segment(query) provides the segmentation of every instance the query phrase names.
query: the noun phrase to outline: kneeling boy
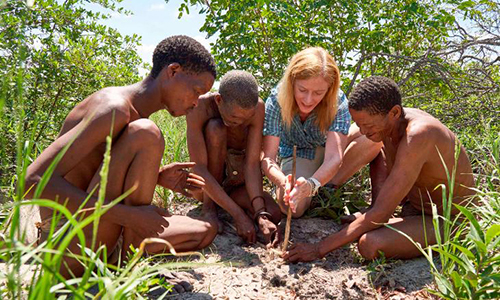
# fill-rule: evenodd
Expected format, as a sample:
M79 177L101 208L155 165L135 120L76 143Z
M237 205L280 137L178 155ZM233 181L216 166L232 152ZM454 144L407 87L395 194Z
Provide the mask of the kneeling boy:
M255 78L247 72L235 70L227 73L221 80L219 93L209 93L200 97L198 106L187 115L187 135L188 147L191 161L196 162L196 167L192 170L205 179L205 185L204 192L196 195L197 200L203 201L203 215L214 224L218 223L215 203L226 210L234 219L238 233L246 242L251 243L256 242L255 222L263 234L266 244L275 246L278 241L277 229L276 225L281 218L280 210L276 203L268 193L263 192L260 163L262 132L265 111L264 102L258 98L258 87Z

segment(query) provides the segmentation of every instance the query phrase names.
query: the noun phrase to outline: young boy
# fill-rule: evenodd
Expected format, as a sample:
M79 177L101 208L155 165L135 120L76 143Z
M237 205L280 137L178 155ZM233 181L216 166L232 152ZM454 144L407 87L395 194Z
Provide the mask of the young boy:
M203 215L214 224L217 224L216 204L228 212L234 219L238 234L248 243L256 242L255 222L264 236L265 242L268 246L275 246L279 241L277 225L281 218L281 213L276 203L268 193L263 192L260 163L262 132L265 111L264 102L258 98L258 87L255 78L247 72L235 70L229 72L221 79L219 92L206 94L200 97L198 107L187 115L187 137L190 159L197 164L192 171L205 178L205 185L204 192L196 195L197 200L203 201Z
M216 74L214 61L210 54L200 43L186 36L172 36L159 43L154 51L152 72L144 80L130 86L105 88L92 94L76 106L68 115L57 138L29 167L27 173L27 188L38 184L44 172L62 149L74 139L71 145L57 166L41 196L64 204L74 214L100 180L100 172L107 139L112 129L112 145L105 204L135 187L131 194L101 217L96 238L97 246L106 245L108 253L119 251L125 254L131 244L138 247L144 238L155 237L169 241L179 252L203 248L210 244L217 231L207 222L183 216L171 216L164 210L151 204L155 186L158 184L178 192L187 193L186 189L191 190L203 187L203 179L189 172L184 168L193 167L193 163L167 165L160 168L161 159L165 148L165 144L161 131L148 117L159 109L165 109L173 116L184 115L197 105L199 96L209 91L213 84ZM49 232L53 211L45 207L40 207L41 224L38 224L41 240L46 239ZM67 256L61 271L66 277L83 273L82 266L76 259ZM150 254L167 250L163 244L155 243L145 247ZM84 229L87 246L91 244L93 232L92 225ZM78 239L74 239L68 248L69 252L80 253ZM83 208L94 208L97 198L94 193ZM61 226L67 221L63 218L56 226ZM30 197L36 188L31 188Z

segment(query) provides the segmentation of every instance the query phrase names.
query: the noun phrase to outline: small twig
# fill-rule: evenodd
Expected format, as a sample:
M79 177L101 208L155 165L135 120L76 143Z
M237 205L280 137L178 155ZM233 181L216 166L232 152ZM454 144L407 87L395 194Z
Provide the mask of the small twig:
M285 235L282 250L283 253L286 252L288 245L290 235L291 223L292 212L289 203L287 214L287 218L285 230ZM298 146L294 145L293 150L292 172L291 184L291 188L292 190L295 185L296 175L296 153L297 147Z

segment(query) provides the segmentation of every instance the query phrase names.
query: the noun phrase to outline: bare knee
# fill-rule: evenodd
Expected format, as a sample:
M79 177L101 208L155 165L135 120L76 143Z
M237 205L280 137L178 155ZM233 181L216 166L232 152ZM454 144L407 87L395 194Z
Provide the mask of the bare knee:
M266 207L266 211L271 214L271 219L275 224L279 223L282 217L282 214L280 208L277 203L276 203L272 197L272 196L267 193L264 193L265 203Z
M213 224L205 221L204 228L205 226L204 231L202 234L203 238L201 239L200 243L197 248L197 249L201 249L205 248L211 244L215 238L218 232L217 224Z
M207 144L207 148L212 149L220 149L212 147L220 147L224 146L225 147L227 131L226 127L221 119L212 119L207 122L205 129L205 137Z
M130 137L133 145L137 145L143 149L159 149L162 153L165 147L165 142L163 137L161 131L155 123L148 119L143 118L132 122L128 124L126 131Z
M309 206L304 206L302 207L297 207L295 212L292 212L292 218L300 218L304 214L308 207ZM279 206L280 212L286 215L287 215L288 211L288 206L283 203Z
M374 234L370 232L363 234L360 238L358 242L358 250L360 254L363 258L367 260L371 260L375 259L379 257L383 247L380 242L380 240L376 238L375 234Z
M305 207L303 208L298 208L297 207L296 212L292 212L292 218L299 218L303 216L307 208Z

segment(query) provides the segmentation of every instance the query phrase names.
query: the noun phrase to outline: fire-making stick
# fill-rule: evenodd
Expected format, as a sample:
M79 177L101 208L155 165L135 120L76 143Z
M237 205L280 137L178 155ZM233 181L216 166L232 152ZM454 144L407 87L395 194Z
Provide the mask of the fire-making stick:
M285 253L287 249L289 241L291 226L292 213L291 208L289 203L288 207L286 224L285 231L284 241L283 243L282 252ZM292 190L295 185L296 177L296 153L297 147L298 146L294 145L293 150L292 171L292 175L290 185L290 189Z

